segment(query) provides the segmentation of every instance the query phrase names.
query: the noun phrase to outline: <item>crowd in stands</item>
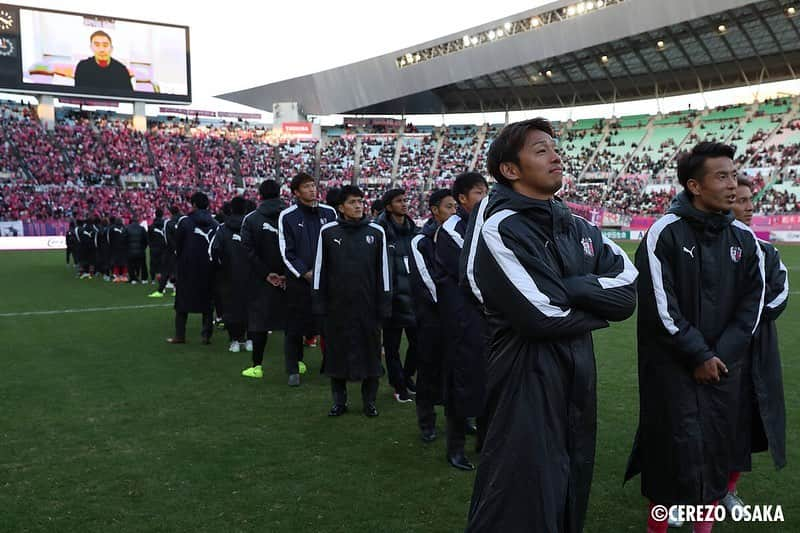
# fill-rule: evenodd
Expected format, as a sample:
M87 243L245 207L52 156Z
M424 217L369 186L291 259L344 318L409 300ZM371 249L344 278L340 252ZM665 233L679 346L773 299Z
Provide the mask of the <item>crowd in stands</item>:
M438 159L438 166L442 183L453 180L459 174L468 171L475 157L478 128L473 126L468 127L462 126L449 129L443 140Z
M364 136L361 141L361 156L360 160L361 176L365 179L376 178L391 179L397 140L397 136Z
M252 199L258 183L267 178L278 178L285 201L291 199L287 180L301 170L319 176L321 193L357 179L371 201L393 185L407 189L411 216L417 218L425 211L419 200L429 189L450 186L455 175L472 167L486 175L486 150L502 126L452 126L445 128L406 127L402 134L386 128L336 128L322 141L278 137L266 130L235 124L202 125L191 121L160 118L151 122L146 133L135 132L130 122L101 114L72 113L60 118L53 132L43 129L32 107L1 104L0 117L0 220L63 218L112 211L134 220L156 205L183 204L191 190L206 190L214 208L218 199L239 190ZM716 111L713 121L689 114L672 119L669 127L688 132L695 120L701 120L685 139L645 136L643 125L596 122L578 128L569 122L559 132L567 179L562 194L565 199L633 214L663 214L674 192L674 158L677 146L708 140L732 142L741 148L737 162L753 182L758 211L768 214L796 210L794 188L771 189L773 184L800 185L800 120L792 120L782 126L784 115L760 110L747 117L729 118L730 110ZM133 187L130 176L147 176Z

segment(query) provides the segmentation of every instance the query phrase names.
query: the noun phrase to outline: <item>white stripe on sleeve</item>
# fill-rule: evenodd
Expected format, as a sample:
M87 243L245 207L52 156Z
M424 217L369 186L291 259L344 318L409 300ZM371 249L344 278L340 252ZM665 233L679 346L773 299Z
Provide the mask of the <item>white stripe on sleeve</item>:
M755 234L750 227L737 220L734 220L732 225L747 232L753 238L759 265L759 270L762 282L758 313L755 322L752 332L752 334L755 334L760 322L765 302L766 285L765 264L765 260L763 251Z
M441 229L444 229L457 245L459 248L463 248L464 240L460 235L455 229L456 224L461 221L461 216L454 214L444 222Z
M622 258L624 267L623 271L613 278L608 277L602 278L598 278L598 282L603 289L610 289L622 287L628 285L633 284L638 276L638 272L636 268L630 260L627 255L615 242L603 235L602 239L604 244L608 246L614 254Z
M779 261L779 270L785 274L784 287L781 293L777 297L766 305L771 309L777 308L778 306L782 305L788 296L789 292L789 283L787 267L785 265L782 261Z
M423 257L418 248L419 242L426 236L422 234L418 234L412 239L411 244L412 254L418 271L423 282L430 293L433 301L436 303L438 302L436 288Z
M681 220L681 217L670 213L656 221L650 229L647 235L646 245L648 256L648 261L658 313L665 328L672 335L678 334L679 330L669 312L669 307L666 293L663 284L662 265L655 252L659 237L665 228L669 225L677 221Z
M391 288L389 280L389 266L387 249L385 232L383 228L379 225L374 223L369 223L369 227L370 226L380 231L382 238L382 263L383 261L382 270L382 275L384 288L384 292L390 292Z
M499 225L508 217L517 213L512 210L501 210L490 217L484 224L481 231L484 241L491 254L506 276L513 287L517 290L540 312L547 317L552 318L569 316L571 308L564 309L552 304L549 297L541 291L534 280L520 262L512 250L505 245L499 232Z
M301 276L287 258L286 255L286 247L285 234L283 222L285 215L297 209L296 204L284 210L279 214L278 223L278 228L279 250L282 258L287 268L295 277L300 278Z
M313 289L318 291L320 285L322 266L322 252L323 232L329 228L338 225L338 222L334 221L326 224L321 227L318 239L313 274Z
M480 203L478 207L478 211L476 215L475 224L471 238L466 271L467 278L471 289L476 298L480 303L484 302L483 297L475 279L474 272L474 265L478 242L481 233L481 229L484 223L484 215L489 199L487 195Z
M215 233L215 234L210 241L208 246L208 250L209 262L213 262L212 248L215 240L217 237L218 233Z

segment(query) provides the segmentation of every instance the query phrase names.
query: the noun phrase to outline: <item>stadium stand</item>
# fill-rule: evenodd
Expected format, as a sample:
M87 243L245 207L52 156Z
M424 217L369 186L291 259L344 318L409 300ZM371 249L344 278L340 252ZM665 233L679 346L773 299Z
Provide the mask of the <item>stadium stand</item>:
M322 140L282 137L245 124L200 124L161 117L151 122L147 134L135 132L129 122L115 115L64 113L54 132L44 131L31 108L7 102L0 105L0 220L37 220L115 214L131 219L147 217L154 205L186 204L186 195L198 188L208 191L214 209L236 189L255 199L255 189L262 179L275 178L282 182L282 196L290 200L287 180L300 170L319 176L322 198L329 189L357 179L371 202L393 185L407 189L412 217L424 217L424 196L431 188L449 186L456 174L473 169L486 175L486 151L503 125L459 125L439 128L409 125L400 133L380 127L351 129L344 126L324 128ZM730 143L737 147L737 165L754 183L757 210L764 215L796 211L796 199L800 191L800 119L795 115L799 104L796 98L782 98L755 104L728 106L710 110L684 110L664 115L634 115L615 119L591 118L558 124L559 143L565 159L565 185L561 195L568 200L630 215L663 213L676 189L675 160L683 149L704 139ZM130 176L145 176L144 180L131 184Z

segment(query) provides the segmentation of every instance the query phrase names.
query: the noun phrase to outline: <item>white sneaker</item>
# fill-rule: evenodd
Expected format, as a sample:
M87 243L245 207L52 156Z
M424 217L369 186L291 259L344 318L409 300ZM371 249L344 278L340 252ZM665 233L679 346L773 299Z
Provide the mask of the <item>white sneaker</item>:
M170 281L168 281L165 287L167 289L175 289L175 285Z
M727 510L728 515L732 515L734 508L738 508L742 511L744 507L744 503L742 499L735 492L731 493L729 492L721 499L719 503Z
M682 528L685 523L677 518L677 507L673 507L675 508L671 508L671 512L669 513L668 522L668 528Z
M240 343L237 341L233 341L230 343L229 350L231 352L236 353L240 352Z
M137 281L136 280L132 280L131 283L131 285L136 285L137 283Z
M249 352L252 352L253 350L253 344L252 340L248 340L244 343L245 347L245 350Z

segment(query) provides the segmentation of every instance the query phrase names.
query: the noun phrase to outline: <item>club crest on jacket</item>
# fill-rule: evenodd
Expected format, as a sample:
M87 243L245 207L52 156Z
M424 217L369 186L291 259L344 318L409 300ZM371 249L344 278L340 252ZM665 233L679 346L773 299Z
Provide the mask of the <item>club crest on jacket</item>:
M742 255L742 248L737 246L731 246L730 249L730 255L731 259L734 263L738 263L741 259Z
M592 240L588 237L583 237L581 240L582 247L585 255L589 257L594 257L595 254Z
M366 242L370 245L374 244L375 240L375 237L372 235L366 235L365 238Z

